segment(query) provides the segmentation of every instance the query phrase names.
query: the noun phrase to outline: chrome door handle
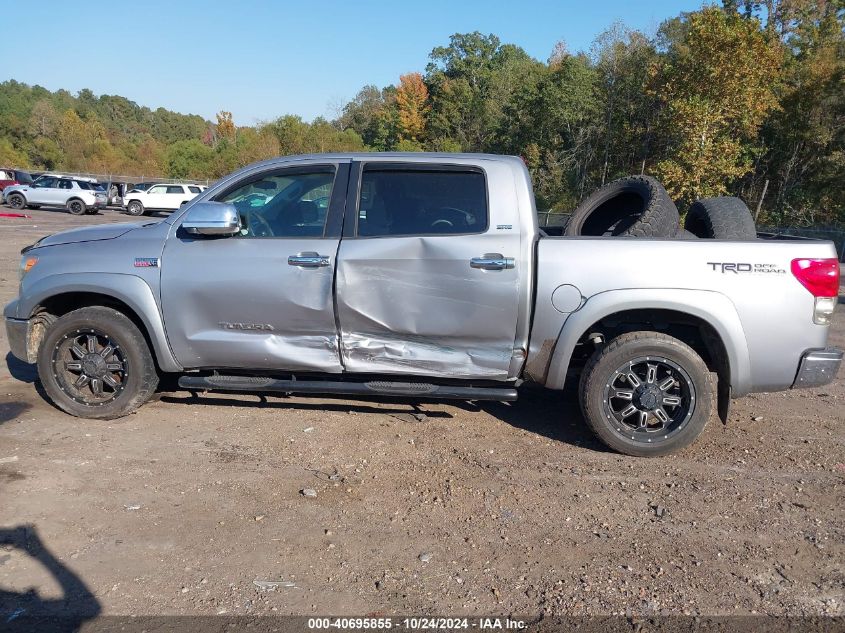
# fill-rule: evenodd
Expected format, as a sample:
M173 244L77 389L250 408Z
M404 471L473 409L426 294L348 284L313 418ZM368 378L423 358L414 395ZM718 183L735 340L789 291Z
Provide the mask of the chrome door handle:
M315 252L305 252L295 255L288 256L288 264L292 266L306 267L309 268L326 267L330 265L330 257L321 255Z
M498 270L511 269L515 266L513 258L505 257L497 253L487 253L480 257L475 257L470 260L470 267L486 270Z

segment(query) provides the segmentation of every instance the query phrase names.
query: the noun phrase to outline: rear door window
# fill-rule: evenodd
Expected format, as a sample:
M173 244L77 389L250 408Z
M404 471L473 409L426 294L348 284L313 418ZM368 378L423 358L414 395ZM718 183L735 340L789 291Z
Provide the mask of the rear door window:
M485 176L481 171L452 169L433 170L390 168L375 165L364 168L360 189L357 222L357 236L364 237L407 236L418 235L451 235L481 233L487 230L488 210Z
M183 187L181 186L175 186L171 185L173 186L167 186L167 193L170 194L183 194L184 192Z

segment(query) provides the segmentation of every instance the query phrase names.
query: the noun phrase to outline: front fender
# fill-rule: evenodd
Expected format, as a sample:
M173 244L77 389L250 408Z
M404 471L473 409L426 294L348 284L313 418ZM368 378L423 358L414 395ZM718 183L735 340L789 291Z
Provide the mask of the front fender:
M739 316L733 303L723 294L712 291L666 288L662 289L627 289L606 291L592 296L577 310L567 315L559 314L563 322L551 353L543 382L549 388L562 390L575 345L591 326L601 319L622 311L642 309L666 309L688 314L699 318L710 324L720 337L727 352L732 392L735 397L749 393L751 382L750 358L746 338Z
M19 298L16 306L17 318L25 319L30 317L37 306L52 297L62 294L81 292L102 295L116 299L126 304L136 313L143 323L150 338L159 367L166 372L180 372L182 368L173 355L168 343L162 318L152 290L148 284L138 276L119 273L65 273L50 275L34 281Z

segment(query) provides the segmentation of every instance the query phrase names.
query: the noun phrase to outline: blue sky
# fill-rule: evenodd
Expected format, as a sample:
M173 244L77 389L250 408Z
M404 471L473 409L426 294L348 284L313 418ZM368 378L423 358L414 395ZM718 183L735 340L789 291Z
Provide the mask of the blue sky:
M595 36L618 20L631 27L654 32L662 20L701 7L702 0L510 0L441 0L269 1L204 2L189 0L130 2L95 0L72 3L44 0L26 4L27 15L16 18L19 28L5 28L0 43L3 60L0 80L13 79L55 90L62 87L74 93L87 86L97 94L120 94L148 107L161 107L211 118L218 110L231 110L237 124L248 125L292 112L309 120L318 115L334 117L336 105L352 98L363 85L371 83L382 86L397 82L401 73L424 70L432 47L446 44L451 33L478 31L497 34L502 41L519 45L535 58L546 61L556 41L564 39L570 51L587 50Z

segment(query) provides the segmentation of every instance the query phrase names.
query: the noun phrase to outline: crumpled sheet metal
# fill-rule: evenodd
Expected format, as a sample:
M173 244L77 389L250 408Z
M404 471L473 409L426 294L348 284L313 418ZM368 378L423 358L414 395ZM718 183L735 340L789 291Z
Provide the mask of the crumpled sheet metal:
M479 243L468 252L501 252L506 247L483 235L467 237L433 237L357 240L342 243L337 274L336 294L343 363L347 371L371 373L422 374L471 378L506 379L513 352L517 309L516 301L518 281L516 270L486 271L470 268L466 239Z
M470 347L462 340L460 347L450 347L447 342L437 345L425 340L392 339L382 334L348 334L343 336L343 360L346 367L353 366L355 371L367 373L385 373L450 376L470 378L503 379L507 373L501 369L509 363L511 355L482 347Z
M283 332L278 333L208 330L193 333L190 341L192 349L205 349L206 345L223 345L227 347L227 367L301 370L337 373L341 371L341 365L336 361L327 365L327 359L337 359L339 352L337 335L322 333L290 335ZM206 362L202 356L196 353L193 359L195 365L202 366ZM248 335L250 341L245 345L245 339Z

